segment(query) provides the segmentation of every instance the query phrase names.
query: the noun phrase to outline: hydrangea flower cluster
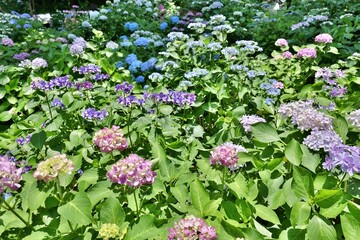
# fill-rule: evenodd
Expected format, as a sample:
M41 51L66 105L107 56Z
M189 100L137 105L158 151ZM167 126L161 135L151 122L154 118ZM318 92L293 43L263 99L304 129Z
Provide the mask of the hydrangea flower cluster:
M289 51L284 51L286 52L283 52L281 56L286 59L292 59L293 58L293 54Z
M66 174L70 175L74 169L74 165L72 161L68 159L67 158L65 154L60 154L62 155L57 155L49 158L46 160L39 163L36 170L33 175L37 180L42 180L46 182L47 182L56 178L62 175Z
M317 57L317 53L315 49L309 48L304 48L298 51L300 52L297 53L297 57L300 58L315 58Z
M1 39L1 42L3 46L14 46L14 43L12 39L5 37Z
M72 55L74 55L75 56L84 54L85 52L84 48L78 44L72 44L69 46L69 50L71 54Z
M339 144L337 145L333 145L333 146L329 152L325 159L325 162L323 163L323 167L328 170L334 169L335 167L340 166L340 167L342 171L347 173L351 176L355 173L360 173L360 147L356 146L350 146L343 144Z
M186 73L185 73L184 77L187 79L191 79L199 77L202 77L208 74L208 70L204 69L192 69L194 70Z
M13 59L22 61L23 60L24 60L29 57L30 57L30 54L26 52L20 52L22 53L18 53L13 55Z
M17 144L21 146L30 142L31 138L32 135L30 134L28 135L24 138L17 138L16 140Z
M116 224L112 223L106 223L102 225L99 231L99 237L105 240L111 239L114 238L114 239L120 235L119 228L120 227Z
M42 58L34 58L36 59L32 60L31 65L33 69L37 69L44 68L48 66L48 64L46 60Z
M106 43L106 48L110 49L115 50L119 47L119 45L113 41L110 41Z
M189 39L189 36L188 35L181 32L170 32L167 36L170 41L174 41L176 40L183 41Z
M138 23L134 22L126 22L124 26L124 29L127 29L131 31L132 32L133 32L139 28L139 27Z
M66 75L68 76L62 76L56 77L52 79L48 82L40 78L34 78L31 84L31 88L34 90L52 90L56 88L56 87L61 88L69 88L73 87L73 82L70 81L70 76Z
M203 219L190 215L183 219L182 219L174 224L174 228L169 228L168 240L187 239L213 240L217 239L216 232L215 228L212 226L208 226Z
M349 114L348 119L349 123L353 126L358 127L356 128L360 128L360 109L353 111Z
M107 109L97 110L94 108L89 108L87 109L86 109L81 113L82 117L89 121L100 120L100 121L105 119L108 115L108 112L105 110Z
M112 165L111 170L108 171L106 175L111 182L129 186L132 187L140 187L144 184L152 184L154 181L156 176L156 172L152 171L152 163L149 161L142 158L136 154L130 154L127 158L123 159Z
M51 106L55 107L59 107L61 109L65 108L65 106L62 101L63 100L58 99L60 98L56 98L52 101Z
M312 130L310 135L309 135L303 140L303 144L304 144L313 150L317 150L323 149L326 151L330 151L333 145L340 145L342 144L342 140L338 134L335 131L331 130Z
M251 130L251 125L261 122L264 122L265 124L266 120L265 119L256 115L245 115L241 117L240 121L244 128L246 132L250 132Z
M333 71L330 69L326 67L322 68L321 68L316 72L315 77L316 79L322 78L326 84L323 89L324 89L324 91L328 92L331 97L336 98L334 97L339 97L345 95L347 91L347 88L341 85L337 82L337 78L343 78L345 75L343 70L337 70Z
M210 161L211 165L215 165L219 164L228 168L233 169L237 168L239 166L238 163L239 157L238 159L237 153L242 152L248 152L245 148L240 145L236 145L231 142L227 142L223 144L214 148L215 149L211 152Z
M315 21L327 21L328 19L328 17L324 15L317 15L315 16L311 16L305 17L305 21L300 22L291 26L291 29L292 31L302 27L306 27L310 26L311 23Z
M22 180L22 178L21 174L23 173L23 169L21 168L17 168L15 162L10 160L7 155L3 156L0 155L0 194L4 192L6 188L10 188L11 190L15 191L21 187L22 186L18 183Z
M128 144L126 139L124 136L122 129L121 129L117 126L112 126L112 128L108 128L106 127L103 129L95 133L95 135L93 139L93 143L100 148L100 151L105 152L110 152L114 150L122 151L128 147Z
M315 42L322 43L332 43L333 41L333 39L331 35L326 33L322 33L324 34L320 34L315 37Z
M275 43L275 46L283 47L287 47L288 45L288 41L286 39L280 38L281 39L277 39Z
M283 104L281 105L278 111L282 116L287 117L291 117L291 120L294 125L297 125L300 130L332 130L332 120L323 113L319 111L313 107L313 101L300 101L302 100L294 102Z
M261 82L260 87L261 89L266 91L266 94L271 96L272 97L277 96L281 94L281 89L285 88L284 87L283 83L278 81L274 79L269 79L268 82L262 83ZM268 99L265 103L269 105L268 102L275 102L275 100L271 98L266 98ZM272 101L268 100L271 99Z
M134 42L135 46L140 47L147 47L149 45L150 41L148 38L144 37L141 37L137 38Z
M82 66L78 67L74 66L72 70L74 71L72 72L78 72L78 73L83 75L90 74L101 73L101 68L98 66L94 64L89 64Z
M129 94L134 87L134 85L132 84L127 83L129 82L124 82L121 84L117 84L115 87L115 92L123 91L125 94Z
M85 82L78 83L77 82L75 86L77 90L89 90L93 88L93 84L89 81L83 81Z

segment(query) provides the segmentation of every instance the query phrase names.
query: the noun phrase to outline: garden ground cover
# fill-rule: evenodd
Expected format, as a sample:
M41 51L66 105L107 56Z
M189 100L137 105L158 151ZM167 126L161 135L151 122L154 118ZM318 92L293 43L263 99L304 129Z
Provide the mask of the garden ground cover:
M207 1L113 0L95 11L87 11L76 5L52 14L52 28L46 28L40 20L26 13L1 13L0 76L0 234L2 239L306 239L357 239L360 233L360 155L359 138L360 118L359 85L360 35L359 14L360 4L355 1L292 1L290 6L270 2L233 0Z

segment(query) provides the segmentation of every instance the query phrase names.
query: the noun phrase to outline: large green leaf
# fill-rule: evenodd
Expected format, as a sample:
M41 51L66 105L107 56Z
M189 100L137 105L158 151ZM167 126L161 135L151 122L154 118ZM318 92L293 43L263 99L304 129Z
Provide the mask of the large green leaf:
M96 184L98 180L98 170L96 169L89 169L85 171L84 171L82 175L78 180L78 187L80 191L84 191L92 184Z
M58 208L58 213L63 217L68 220L73 224L77 224L80 226L91 224L92 220L91 212L92 208L90 200L85 192L78 192L73 200Z
M190 192L192 203L195 209L199 211L202 217L204 214L207 210L207 206L210 201L210 197L208 193L205 189L202 183L197 179L195 181L191 183L190 188Z
M155 217L151 215L144 215L140 217L140 221L131 228L126 235L125 240L145 240L150 239L158 235L159 235L159 230L154 226Z
M8 121L12 118L13 114L9 111L4 111L0 113L0 122L4 122Z
M336 231L335 229L331 224L331 223L319 216L315 215L314 215L310 222L309 221L307 232L309 240L320 240L324 239L329 240L335 240L337 239L336 235Z
M311 211L311 207L308 203L304 202L297 202L299 203L295 203L291 210L290 219L292 225L294 226L299 225L306 224L309 219Z
M89 189L87 193L91 203L92 207L93 207L100 201L105 198L108 198L112 196L116 196L116 194L108 188L112 185L111 184L109 181L102 181L100 182L99 182L91 188Z
M307 200L311 198L314 194L314 190L313 181L311 174L309 171L303 168L294 166L293 169L293 176L292 187L296 195L297 196L303 199Z
M280 224L280 221L277 215L273 210L268 207L261 205L255 205L256 213L256 215L262 219L270 222L276 224Z
M172 176L173 170L170 163L168 157L167 159L166 153L159 140L159 138L152 139L154 138L150 137L149 136L149 141L151 145L151 148L154 158L159 161L159 166L160 172L162 179L166 181L170 181Z
M289 161L290 162L295 165L298 166L300 165L303 157L303 153L299 142L294 139L292 139L288 144L285 149L285 156Z
M104 203L101 208L100 213L100 221L103 223L114 223L118 225L119 226L124 222L125 218L125 213L119 201L119 200L114 197L109 197Z
M39 149L43 149L42 148L45 143L47 137L45 131L40 131L40 132L32 134L30 141L33 146Z
M340 217L341 222L341 226L345 239L349 239L350 240L354 239L359 239L360 235L360 219L356 216L350 213L343 213Z
M258 123L251 126L251 131L254 137L259 141L265 143L269 143L281 140L275 128L270 125L266 123Z
M21 193L23 200L24 204L26 202L27 207L32 211L37 210L41 205L45 203L45 201L50 194L51 194L51 190L47 189L48 190L40 190L36 181L33 182L29 181L25 181L25 185L22 189L22 193Z

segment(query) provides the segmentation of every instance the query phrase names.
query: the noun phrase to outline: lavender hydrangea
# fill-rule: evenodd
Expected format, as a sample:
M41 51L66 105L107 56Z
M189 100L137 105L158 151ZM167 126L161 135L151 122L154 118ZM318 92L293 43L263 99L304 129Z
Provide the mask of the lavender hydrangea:
M244 128L246 132L250 132L251 130L251 125L261 122L264 122L265 124L266 120L265 119L256 115L245 115L241 117L240 121Z
M69 48L69 50L71 54L71 55L76 56L84 54L85 52L84 48L81 45L77 44L71 44Z
M4 192L7 188L12 189L10 190L15 191L21 187L22 186L18 183L22 180L22 178L21 174L23 173L23 169L22 168L18 168L16 167L16 163L10 159L7 155L3 156L0 155L0 194Z
M132 187L140 187L145 184L151 184L155 181L156 173L152 169L152 162L149 161L142 158L136 154L130 154L127 158L123 159L112 165L110 170L108 171L106 175L109 180L114 183L125 185Z
M102 73L101 72L101 68L98 66L94 64L89 64L82 66L78 67L74 66L72 70L74 71L72 72L78 72L78 73L83 75L88 74Z
M105 119L108 115L108 112L105 110L107 109L97 110L94 108L89 108L87 109L86 109L81 113L82 117L89 121L100 120L100 121Z
M356 146L349 146L344 144L340 144L338 145L333 145L332 149L330 150L328 155L326 156L325 161L323 164L323 167L328 170L331 170L338 166L340 166L341 170L346 173L347 173L351 176L355 173L360 173L360 147Z
M30 142L31 138L31 136L33 135L29 134L24 138L18 138L16 139L16 143L21 146L26 144Z
M231 168L229 169L236 168L238 165L239 167L238 163L239 157L238 159L237 153L242 152L247 152L247 150L243 147L239 145L236 145L231 142L227 142L223 144L214 148L215 149L211 152L210 161L211 165L215 165L219 164L226 167Z
M112 152L113 150L117 150L121 151L127 148L128 146L127 140L124 136L122 129L121 129L117 126L112 126L112 128L108 128L106 127L103 129L95 133L93 140L93 143L100 148L100 151L105 152Z
M291 117L291 120L294 125L297 125L300 130L332 130L332 119L324 114L313 107L313 101L297 101L295 102L288 103L280 105L279 112L283 117Z
M3 46L14 46L14 43L12 39L5 37L1 39L1 42Z
M122 91L126 94L129 94L134 87L134 85L132 84L127 83L129 82L124 82L121 84L117 84L115 87L115 92L117 92L121 90Z
M349 114L348 119L349 123L353 126L359 128L360 128L360 109L353 111Z
M33 69L37 69L44 68L48 66L48 64L46 60L42 58L34 58L36 59L32 60L31 65Z
M292 59L293 58L293 54L291 52L287 51L286 51L284 52L283 52L281 56L286 59Z
M315 49L309 48L304 48L302 49L297 53L297 57L300 58L315 58L317 57L317 53Z
M24 60L29 57L30 57L30 54L25 52L20 52L22 53L18 53L13 55L13 59L22 61L23 60Z
M330 151L333 145L338 145L342 144L342 140L338 134L335 131L331 130L312 130L310 135L309 135L304 139L303 144L307 146L311 149L319 151L317 150L323 149L326 151Z
M315 42L322 43L332 43L333 39L331 35L326 33L322 33L324 34L320 34L315 37Z
M192 239L211 240L215 240L217 239L216 232L215 228L212 226L208 226L203 219L190 215L183 219L182 219L174 224L174 228L169 228L168 240L187 239Z
M65 175L70 175L74 169L74 165L72 161L68 159L67 158L65 154L60 154L62 155L56 155L47 159L47 160L43 161L39 163L36 170L33 175L37 180L42 180L46 182L50 181L60 176Z
M115 50L119 47L119 45L113 41L110 41L106 43L106 48L110 49Z

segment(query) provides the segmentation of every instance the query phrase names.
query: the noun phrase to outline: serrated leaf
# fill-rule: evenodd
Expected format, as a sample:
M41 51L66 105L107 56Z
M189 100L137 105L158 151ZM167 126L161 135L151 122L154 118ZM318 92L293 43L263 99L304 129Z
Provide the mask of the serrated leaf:
M144 215L140 217L140 221L131 228L126 235L125 240L145 240L150 239L158 235L159 234L159 230L154 226L155 217L151 215Z
M305 224L309 219L311 211L311 207L308 203L304 202L297 202L299 203L295 203L291 210L290 219L291 223L293 226Z
M280 139L280 138L275 128L274 128L270 125L266 123L258 123L251 126L251 131L254 137L259 141L265 143L269 143L273 142L281 140Z

